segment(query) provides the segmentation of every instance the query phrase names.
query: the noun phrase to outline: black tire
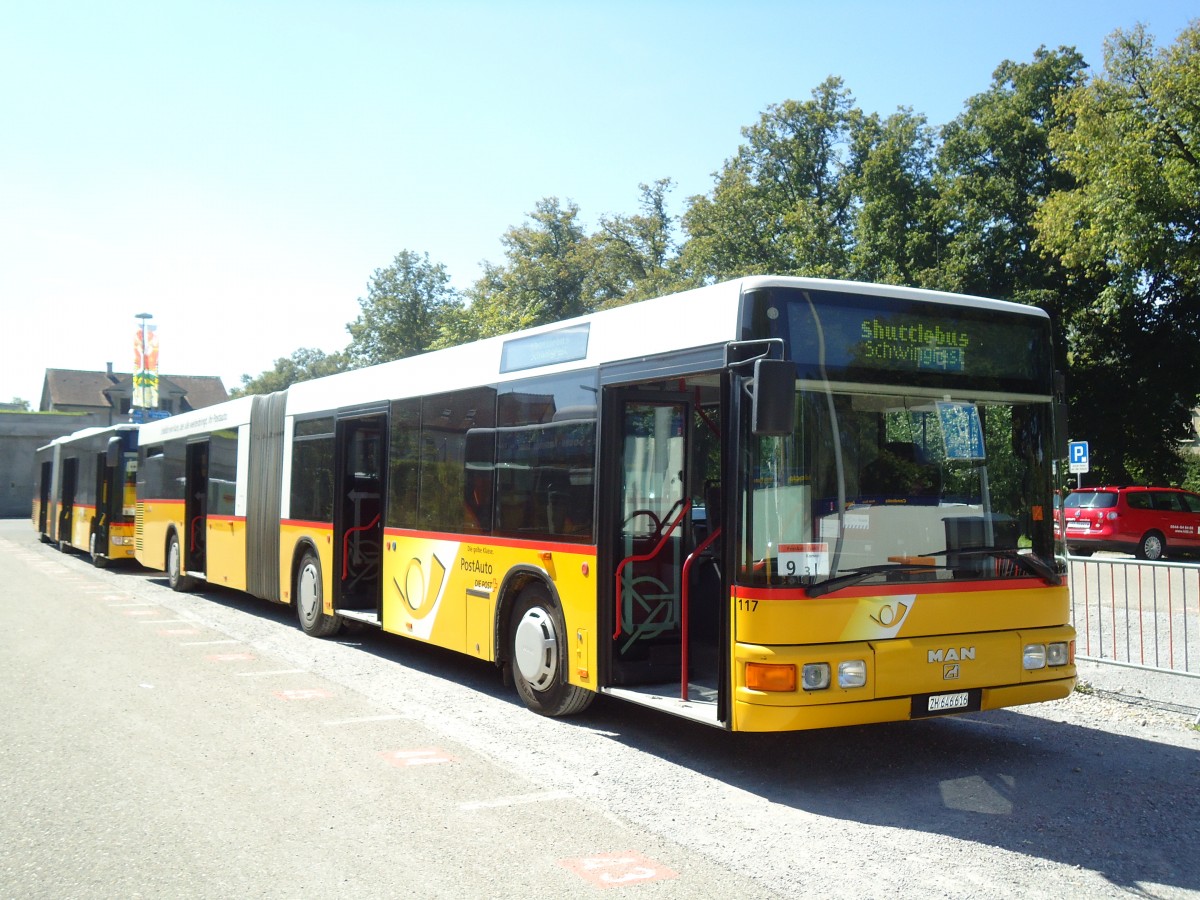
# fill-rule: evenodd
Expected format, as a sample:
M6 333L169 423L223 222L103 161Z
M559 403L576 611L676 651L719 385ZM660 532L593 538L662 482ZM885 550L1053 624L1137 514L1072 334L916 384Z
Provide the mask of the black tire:
M1163 535L1157 531L1151 531L1142 536L1135 553L1137 558L1149 561L1155 561L1163 559L1167 553L1167 546Z
M102 554L96 552L97 535L93 533L90 538L90 553L92 564L98 568L107 568L110 561L108 557Z
M1068 552L1072 555L1080 557L1088 557L1092 556L1094 551L1090 548L1070 547Z
M166 563L168 582L172 590L179 592L188 592L194 589L196 583L194 579L182 573L182 551L177 534L172 532L168 540Z
M545 716L564 716L580 712L591 703L595 695L592 691L568 683L569 652L566 630L561 611L544 586L538 584L526 588L517 598L510 620L509 637L511 674L521 700L532 710Z
M319 558L312 551L306 551L296 572L293 601L301 629L307 634L314 637L327 637L335 634L342 628L342 621L339 616L326 614L323 609L323 583Z

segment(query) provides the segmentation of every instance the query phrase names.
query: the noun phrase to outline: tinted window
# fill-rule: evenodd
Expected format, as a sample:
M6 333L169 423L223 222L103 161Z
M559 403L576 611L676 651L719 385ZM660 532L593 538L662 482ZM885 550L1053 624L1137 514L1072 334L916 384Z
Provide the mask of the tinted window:
M1126 504L1130 509L1147 510L1152 508L1151 499L1149 494L1144 492L1136 492L1126 494Z
M334 421L331 417L296 422L293 438L290 513L290 518L313 521L330 522L333 517L333 497Z
M595 392L576 375L531 380L507 386L498 399L498 416L496 432L496 532L529 537L551 536L568 541L591 542L593 533L595 454Z
M421 401L414 399L394 401L391 406L388 515L386 524L390 527L412 528L418 526L418 505L420 442L420 423Z
M1117 505L1117 494L1112 492L1077 492L1069 495L1064 502L1064 508L1103 509L1112 508Z
M494 431L497 393L491 388L475 388L467 390L427 397L422 400L419 490L419 521L422 528L467 533L485 533L490 531L493 503Z
M226 430L213 433L210 440L208 486L208 515L235 515L237 454L238 448L238 436L236 431Z
M1172 492L1155 492L1153 495L1154 509L1158 511L1171 512L1178 512L1183 511L1180 494Z
M185 448L183 442L176 442L172 444L142 448L142 461L139 467L138 479L142 489L139 493L143 499L184 499L184 460Z

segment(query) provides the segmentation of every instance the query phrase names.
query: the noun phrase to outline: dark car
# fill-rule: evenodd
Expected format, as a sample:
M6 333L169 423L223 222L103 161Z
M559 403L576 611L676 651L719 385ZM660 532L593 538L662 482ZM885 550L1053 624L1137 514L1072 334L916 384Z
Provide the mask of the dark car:
M1140 559L1159 560L1169 554L1200 553L1200 495L1176 488L1135 486L1078 488L1063 500L1059 521L1065 526L1065 541L1070 553L1084 557L1100 549L1132 552Z

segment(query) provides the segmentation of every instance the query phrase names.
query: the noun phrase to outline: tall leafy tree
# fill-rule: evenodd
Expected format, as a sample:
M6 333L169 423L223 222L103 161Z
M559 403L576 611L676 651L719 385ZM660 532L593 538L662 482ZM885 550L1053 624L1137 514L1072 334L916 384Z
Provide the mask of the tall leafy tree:
M1053 145L1075 182L1055 190L1037 216L1041 243L1048 252L1060 256L1076 279L1102 285L1070 320L1073 383L1080 388L1075 395L1075 432L1092 440L1101 476L1108 480L1176 481L1183 474L1175 443L1187 433L1200 389L1200 355L1193 351L1200 341L1200 25L1198 21L1182 32L1173 46L1159 50L1143 27L1115 32L1106 43L1104 69L1085 85L1060 98L1058 115L1065 127L1056 128Z
M838 276L848 272L854 209L845 175L854 169L852 134L863 118L841 79L832 76L815 89L809 102L788 101L768 107L757 124L743 129L744 142L735 156L724 164L711 195L693 197L683 220L688 239L683 256L684 267L698 280L711 280L756 273Z
M639 214L601 216L597 231L590 237L594 248L593 265L584 283L584 292L594 306L613 306L661 295L681 287L675 262L678 250L675 238L676 220L667 210L667 195L672 187L671 179L661 179L650 185L640 184Z
M918 285L935 281L939 242L933 212L936 196L933 175L936 134L924 116L903 108L882 121L875 113L862 119L852 133L854 169L847 186L854 199L852 240L849 255L849 274L856 279L888 283Z
M349 357L343 351L330 354L315 348L300 348L289 356L276 359L274 367L256 376L242 375L241 385L230 392L231 398L257 394L265 394L285 389L292 384L348 370L351 366Z
M944 127L937 161L939 198L935 209L945 238L940 254L936 287L1039 304L1060 315L1063 294L1071 291L1062 269L1037 251L1034 216L1051 192L1070 188L1074 181L1051 147L1050 134L1060 122L1055 100L1083 83L1086 65L1081 55L1070 47L1051 50L1041 47L1029 63L1003 61L995 71L990 89L969 99L962 114Z
M346 325L352 339L347 351L355 366L371 365L418 354L429 350L439 338L442 319L450 315L462 302L449 283L449 277L443 264L431 262L428 254L402 250L388 267L376 269L368 285L368 297L359 299L361 311L355 321Z
M578 220L580 208L572 202L562 203L556 196L539 200L525 224L510 227L501 239L505 254L504 264L485 263L483 275L465 294L470 306L444 318L438 340L441 346L571 318L593 310L595 303L585 294L584 285L593 264L594 248Z

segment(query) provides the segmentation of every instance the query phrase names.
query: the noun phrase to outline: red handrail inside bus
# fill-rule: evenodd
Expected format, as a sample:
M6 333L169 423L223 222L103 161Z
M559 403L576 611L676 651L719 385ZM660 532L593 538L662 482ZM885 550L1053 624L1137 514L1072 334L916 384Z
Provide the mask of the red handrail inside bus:
M688 626L689 604L689 577L690 569L695 559L701 555L721 535L721 528L717 527L687 558L682 567L681 604L681 700L688 701L688 683L689 645Z
M664 532L653 550L645 554L631 556L623 559L616 569L615 582L615 608L616 618L613 639L619 638L621 633L622 591L622 576L624 567L630 563L646 561L657 556L668 538L680 524L691 507L691 499L685 499L681 510L673 522Z
M380 521L380 514L377 514L372 521L365 525L353 527L346 530L344 534L343 541L342 579L343 581L347 578L348 572L349 552L348 547L350 538L352 534L359 531L364 531L372 528Z
M198 546L198 542L196 532L198 524L200 523L203 517L201 516L195 516L190 523L190 542L189 547L194 548Z

